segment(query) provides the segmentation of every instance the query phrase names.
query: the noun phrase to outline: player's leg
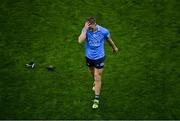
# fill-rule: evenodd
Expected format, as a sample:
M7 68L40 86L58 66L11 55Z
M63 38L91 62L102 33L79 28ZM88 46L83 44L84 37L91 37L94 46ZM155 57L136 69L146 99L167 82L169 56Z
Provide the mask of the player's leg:
M100 95L101 85L101 81L103 69L99 69L95 68L94 74L95 84L95 96L94 101L92 107L93 109L97 109L99 104Z
M100 97L101 85L102 82L101 81L103 71L104 63L104 58L101 58L97 60L96 61L94 65L95 65L94 73L95 87L95 94L94 103L92 107L93 108L98 108L99 101Z
M103 71L103 67L102 69L99 69L95 68L94 71L95 69L94 73L95 87L95 95L98 96L100 95L101 85L101 80ZM96 98L96 97L95 96L95 98Z

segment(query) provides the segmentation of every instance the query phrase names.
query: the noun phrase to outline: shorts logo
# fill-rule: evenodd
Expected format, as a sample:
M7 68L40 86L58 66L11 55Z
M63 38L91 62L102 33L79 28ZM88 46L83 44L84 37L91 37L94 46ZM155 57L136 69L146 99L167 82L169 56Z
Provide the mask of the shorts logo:
M100 63L100 66L104 66L104 63Z

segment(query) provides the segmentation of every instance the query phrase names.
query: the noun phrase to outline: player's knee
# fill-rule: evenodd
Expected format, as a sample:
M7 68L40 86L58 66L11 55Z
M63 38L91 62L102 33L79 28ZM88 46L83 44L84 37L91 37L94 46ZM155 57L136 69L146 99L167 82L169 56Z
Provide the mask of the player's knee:
M94 77L95 81L101 81L101 75L99 74L95 74Z

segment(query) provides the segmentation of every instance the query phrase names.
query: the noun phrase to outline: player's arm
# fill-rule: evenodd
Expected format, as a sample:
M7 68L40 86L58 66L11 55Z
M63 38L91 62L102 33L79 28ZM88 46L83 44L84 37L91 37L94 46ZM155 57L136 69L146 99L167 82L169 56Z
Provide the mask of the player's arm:
M89 29L89 22L86 22L79 37L78 36L78 41L80 44L85 41L86 37L87 30Z
M118 52L118 50L117 46L116 46L110 36L109 38L108 36L107 40L108 44L112 47L113 52Z
M80 44L85 41L86 37L86 32L87 32L83 27L83 29L79 37L78 36L78 41Z

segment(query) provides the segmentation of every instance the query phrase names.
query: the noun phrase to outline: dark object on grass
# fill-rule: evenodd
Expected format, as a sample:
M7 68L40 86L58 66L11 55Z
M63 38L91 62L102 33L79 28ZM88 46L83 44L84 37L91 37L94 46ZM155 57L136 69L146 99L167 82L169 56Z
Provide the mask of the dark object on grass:
M55 67L51 65L50 64L47 68L48 71L55 71Z
M34 67L35 69L35 65L34 62L29 62L31 63L25 64L25 67L33 69Z

